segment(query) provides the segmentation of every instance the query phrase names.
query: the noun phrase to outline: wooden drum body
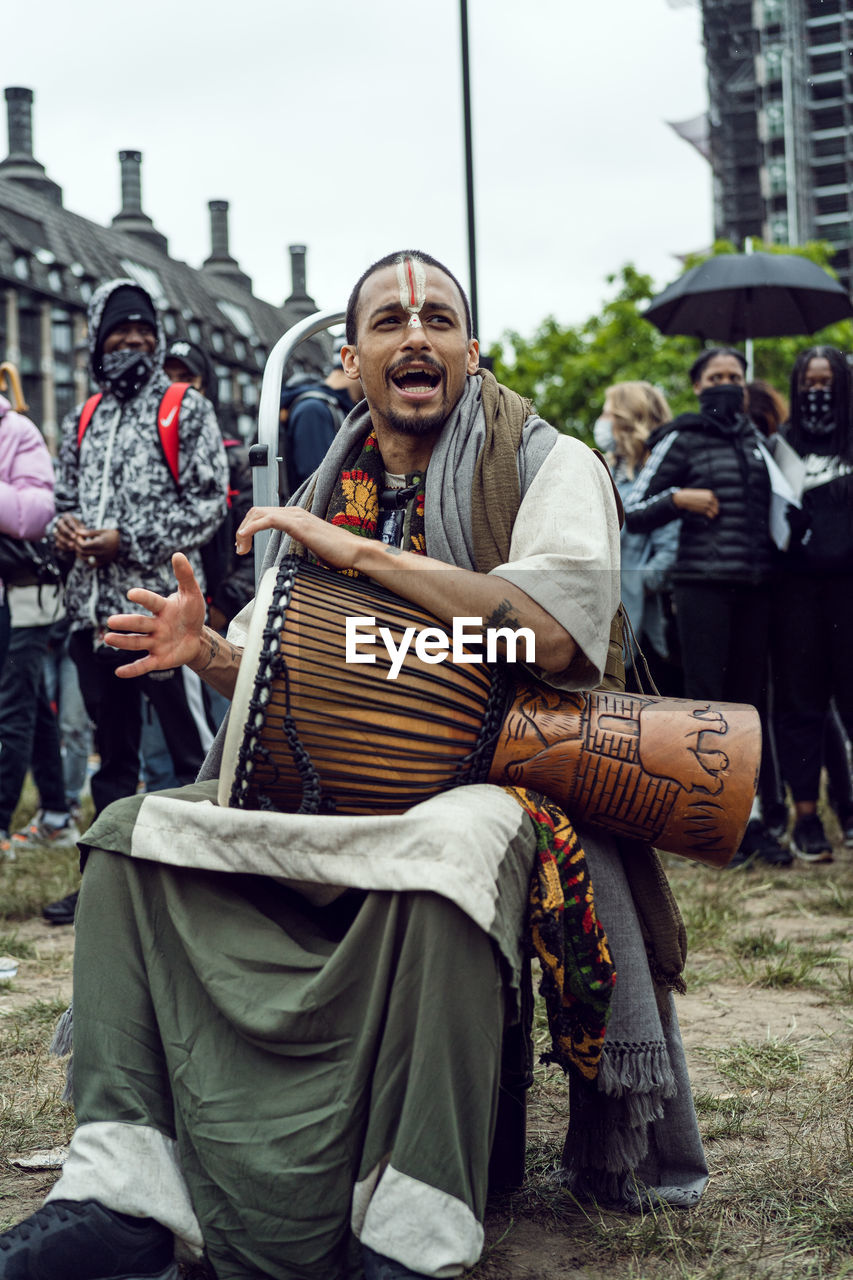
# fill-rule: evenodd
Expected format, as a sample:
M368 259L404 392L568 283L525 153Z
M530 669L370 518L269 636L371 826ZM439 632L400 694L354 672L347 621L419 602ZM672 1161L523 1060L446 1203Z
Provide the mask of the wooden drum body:
M437 618L372 583L288 559L262 579L242 660L227 730L219 792L221 805L354 814L397 814L451 786L486 781L494 736L505 708L505 684L500 672L484 664L422 663L410 652L396 679L387 679L392 662L381 638L373 648L376 664L346 662L346 617L375 617L376 626L358 625L362 635L386 627L398 648L407 628L439 627Z
M491 783L532 787L556 800L571 817L711 865L725 866L741 843L756 791L761 749L760 720L754 707L742 704L712 703L615 692L566 693L531 682L519 682L501 728L489 776Z
M565 693L536 682L523 667L502 663L421 661L411 645L395 680L387 678L392 663L384 641L360 649L375 654L374 664L347 662L346 618L358 618L361 636L386 630L397 648L407 628L428 629L443 626L430 614L362 578L357 579L287 559L262 579L237 682L225 742L218 797L222 805L283 811L394 814L449 788L474 781L525 787L547 794L574 818L711 865L725 866L741 842L755 793L761 749L760 723L754 707L619 693Z

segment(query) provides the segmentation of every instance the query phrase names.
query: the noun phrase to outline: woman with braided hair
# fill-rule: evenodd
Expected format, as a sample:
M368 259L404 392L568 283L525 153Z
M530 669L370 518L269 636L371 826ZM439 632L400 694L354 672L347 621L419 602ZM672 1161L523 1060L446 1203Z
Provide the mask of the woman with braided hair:
M773 647L780 763L797 811L791 846L799 858L810 863L832 861L832 848L817 811L825 726L832 699L849 738L853 730L853 672L849 653L853 614L853 423L851 419L851 373L846 357L836 348L817 346L800 353L791 371L790 421L781 433L806 464L801 511L791 511L792 539L783 561L779 590L780 624L774 627ZM853 844L853 813L842 811L839 815L847 844Z

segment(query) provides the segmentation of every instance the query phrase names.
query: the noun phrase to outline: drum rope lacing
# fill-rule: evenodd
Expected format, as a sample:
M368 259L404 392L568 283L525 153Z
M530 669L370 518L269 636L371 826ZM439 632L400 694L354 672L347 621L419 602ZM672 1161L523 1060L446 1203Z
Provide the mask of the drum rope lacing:
M498 663L491 667L492 678L485 710L477 741L471 751L458 762L454 785L470 785L487 782L496 744L503 724L510 694L511 686L505 664Z
M286 663L280 656L282 621L289 604L298 569L298 562L286 558L279 567L275 590L276 608L270 611L262 636L262 644L257 671L248 710L247 729L240 747L229 804L233 807L249 807L249 793L256 756L272 769L274 783L279 773L278 766L268 749L259 743L260 733L264 724L273 676L280 675L284 679L285 711L280 721L284 738L291 752L303 790L302 801L297 813L334 813L334 804L323 796L320 778L300 737L291 710L289 676ZM259 809L271 810L276 808L267 795L259 791L256 804Z
M302 789L301 803L296 813L336 813L335 801L323 789L321 778L300 735L298 723L291 710L291 682L287 662L281 651L283 621L291 604L297 576L306 572L305 562L287 556L279 565L274 592L274 605L270 608L262 635L257 669L246 715L244 736L238 752L229 803L233 807L279 811L264 789L274 790L281 784L282 770L272 751L262 740L265 722L270 713L271 688L275 679L279 679L285 710L276 712L276 723L292 757ZM487 782L495 748L503 722L511 690L511 684L505 663L490 665L487 698L475 744L458 762L451 778L441 788ZM410 740L418 741L422 738L414 724L406 731ZM259 774L264 776L264 783L257 780ZM250 794L255 782L255 795Z

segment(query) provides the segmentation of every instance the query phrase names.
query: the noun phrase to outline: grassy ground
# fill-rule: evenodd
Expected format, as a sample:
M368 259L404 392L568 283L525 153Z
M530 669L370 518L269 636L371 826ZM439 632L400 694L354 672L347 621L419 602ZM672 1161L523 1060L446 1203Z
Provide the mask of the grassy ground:
M690 931L689 994L678 1001L695 1099L711 1171L710 1187L697 1208L627 1216L580 1205L548 1178L561 1147L567 1122L566 1092L560 1072L539 1066L529 1105L528 1177L522 1191L494 1198L489 1206L485 1252L470 1280L832 1280L853 1275L853 941L849 927L853 900L853 854L838 845L834 864L716 873L672 857L667 864ZM0 1228L20 1219L38 1205L57 1174L15 1166L10 1159L66 1144L73 1125L70 1109L60 1101L64 1067L46 1052L53 1026L69 995L73 929L51 929L39 919L40 906L76 887L75 857L67 851L42 850L0 867L0 952L19 959L19 977L0 989Z

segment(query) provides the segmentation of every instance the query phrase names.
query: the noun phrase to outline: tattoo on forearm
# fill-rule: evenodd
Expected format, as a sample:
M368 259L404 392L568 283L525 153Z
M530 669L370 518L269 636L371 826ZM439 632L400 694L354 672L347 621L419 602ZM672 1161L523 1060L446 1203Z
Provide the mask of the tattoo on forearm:
M206 630L203 637L209 649L207 659L202 666L195 669L197 674L202 674L211 666L220 655L232 665L239 665L242 651L228 641L221 638L214 632Z
M493 611L491 615L484 621L484 628L496 628L502 626L513 626L517 628L521 626L520 620L516 613L511 602L505 598Z
M200 674L206 670L212 663L218 655L220 651L220 643L219 638L213 635L207 634L204 637L207 642L209 649L209 654L207 660L202 667L197 669L197 673Z
M383 549L391 555L398 556L402 554L403 550L402 548L394 545L381 543Z

